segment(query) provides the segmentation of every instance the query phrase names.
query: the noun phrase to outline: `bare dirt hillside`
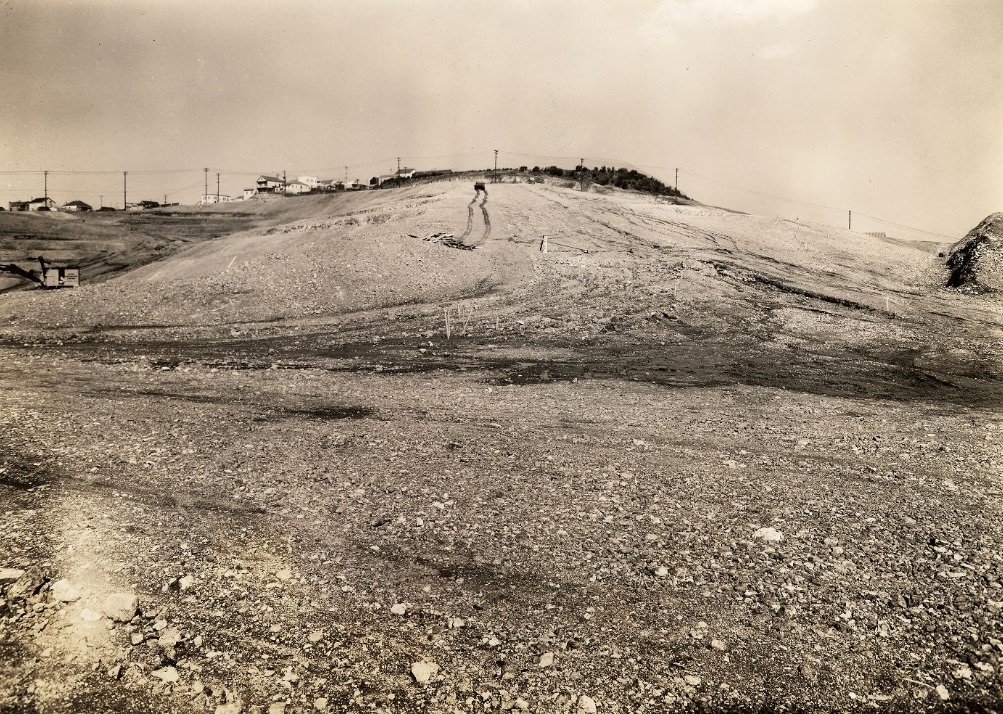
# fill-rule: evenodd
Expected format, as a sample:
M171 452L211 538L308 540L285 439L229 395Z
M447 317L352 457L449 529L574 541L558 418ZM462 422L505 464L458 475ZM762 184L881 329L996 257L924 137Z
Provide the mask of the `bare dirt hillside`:
M1001 314L998 300L944 289L949 270L929 249L827 227L665 202L641 194L581 192L543 184L490 184L487 199L466 182L445 182L394 190L260 201L204 213L213 220L239 211L243 224L215 238L203 235L169 257L75 290L0 295L0 490L5 536L0 552L0 710L177 712L454 711L612 712L830 710L991 711L1003 697L1003 524Z

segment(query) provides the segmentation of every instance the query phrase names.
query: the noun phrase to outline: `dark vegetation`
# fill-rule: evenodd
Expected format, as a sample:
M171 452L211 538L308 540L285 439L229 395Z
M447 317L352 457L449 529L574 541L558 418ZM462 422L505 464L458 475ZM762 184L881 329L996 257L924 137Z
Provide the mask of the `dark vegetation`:
M537 166L532 168L532 173L580 181L584 181L586 185L594 184L648 193L656 195L689 198L672 186L668 186L657 179L632 169L608 167L604 166L591 168L580 165L573 170L550 166L542 169Z

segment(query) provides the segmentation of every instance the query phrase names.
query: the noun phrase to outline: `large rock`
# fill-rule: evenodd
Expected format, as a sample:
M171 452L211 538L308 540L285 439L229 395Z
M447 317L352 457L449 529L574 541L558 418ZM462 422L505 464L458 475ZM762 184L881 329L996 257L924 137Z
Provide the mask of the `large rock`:
M25 571L23 570L11 568L0 568L0 583L16 581L24 575Z
M51 593L53 598L58 601L67 603L74 602L80 599L80 593L67 579L60 579L52 584L51 589Z
M131 593L123 592L110 594L105 600L102 606L102 611L105 616L117 622L129 622L135 615L139 604L137 596Z

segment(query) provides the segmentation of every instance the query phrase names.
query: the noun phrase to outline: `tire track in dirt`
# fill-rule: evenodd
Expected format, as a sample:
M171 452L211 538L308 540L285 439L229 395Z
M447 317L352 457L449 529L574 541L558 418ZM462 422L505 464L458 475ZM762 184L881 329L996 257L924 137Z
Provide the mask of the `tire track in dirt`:
M472 230L474 205L476 204L477 196L475 192L475 197L468 205L468 215L466 228L464 232L460 237L461 241L467 238L470 234Z
M491 225L489 213L486 207L488 200L488 198L486 191L484 197L480 206L484 221L485 227L485 231L482 237L482 240L486 240L491 234Z

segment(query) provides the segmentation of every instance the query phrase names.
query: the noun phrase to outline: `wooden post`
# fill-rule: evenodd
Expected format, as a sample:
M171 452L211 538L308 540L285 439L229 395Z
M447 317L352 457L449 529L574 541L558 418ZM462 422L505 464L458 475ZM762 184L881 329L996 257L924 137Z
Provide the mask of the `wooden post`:
M540 251L544 253L548 253L548 243L547 236L544 234L541 242Z
M446 306L445 311L445 324L446 334L447 340L450 339L451 334L450 317L449 312L450 314L450 308Z

